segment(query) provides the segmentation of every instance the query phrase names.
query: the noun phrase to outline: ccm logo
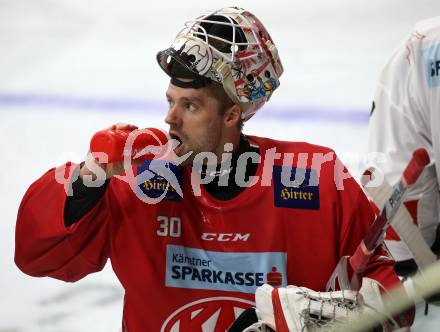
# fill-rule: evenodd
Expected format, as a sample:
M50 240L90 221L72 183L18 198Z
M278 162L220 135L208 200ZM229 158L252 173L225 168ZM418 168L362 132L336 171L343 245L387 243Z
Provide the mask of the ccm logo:
M242 233L203 233L201 237L202 240L209 241L232 242L237 241L246 241L250 238L250 233L240 234Z

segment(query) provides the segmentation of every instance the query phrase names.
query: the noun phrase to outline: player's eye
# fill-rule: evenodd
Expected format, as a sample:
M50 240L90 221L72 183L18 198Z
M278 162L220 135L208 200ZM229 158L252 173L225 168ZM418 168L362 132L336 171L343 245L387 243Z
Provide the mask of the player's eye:
M185 110L190 111L188 112L193 112L197 110L196 104L195 106L193 103L186 103L185 106Z

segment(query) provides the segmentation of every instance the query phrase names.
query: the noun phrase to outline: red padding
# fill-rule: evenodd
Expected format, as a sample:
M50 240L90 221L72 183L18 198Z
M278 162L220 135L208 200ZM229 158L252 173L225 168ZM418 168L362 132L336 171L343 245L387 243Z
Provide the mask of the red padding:
M278 290L279 289L275 288L272 291L272 303L273 307L275 324L277 332L289 332L289 329L283 313L283 311L279 296Z
M413 157L403 173L403 177L407 185L411 185L416 182L417 179L423 170L425 166L429 163L430 159L427 152L423 147L418 149L413 152Z

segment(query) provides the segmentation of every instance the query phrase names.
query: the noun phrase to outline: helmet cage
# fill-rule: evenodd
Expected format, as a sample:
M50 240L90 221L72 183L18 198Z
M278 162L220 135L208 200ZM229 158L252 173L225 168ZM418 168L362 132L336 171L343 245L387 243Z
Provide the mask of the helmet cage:
M276 48L267 31L259 20L253 15L245 10L234 7L230 7L217 10L187 22L177 35L172 45L167 49L158 53L157 58L162 69L171 77L191 78L195 80L201 76L222 84L226 92L233 102L239 105L242 110L242 119L247 120L270 98L272 93L279 85L279 77L284 71ZM175 70L177 63L186 70Z

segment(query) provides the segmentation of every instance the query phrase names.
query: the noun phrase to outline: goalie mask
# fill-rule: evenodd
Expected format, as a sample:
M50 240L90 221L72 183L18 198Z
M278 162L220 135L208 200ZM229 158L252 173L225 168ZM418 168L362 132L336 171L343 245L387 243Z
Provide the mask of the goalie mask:
M171 46L167 49L157 54L157 59L160 66L171 78L171 83L184 88L200 88L208 85L213 81L222 84L225 91L232 101L241 107L243 120L248 120L271 96L273 92L279 85L279 78L284 71L276 48L269 34L260 21L252 13L236 7L229 7L211 12L185 24L184 28L179 32Z

